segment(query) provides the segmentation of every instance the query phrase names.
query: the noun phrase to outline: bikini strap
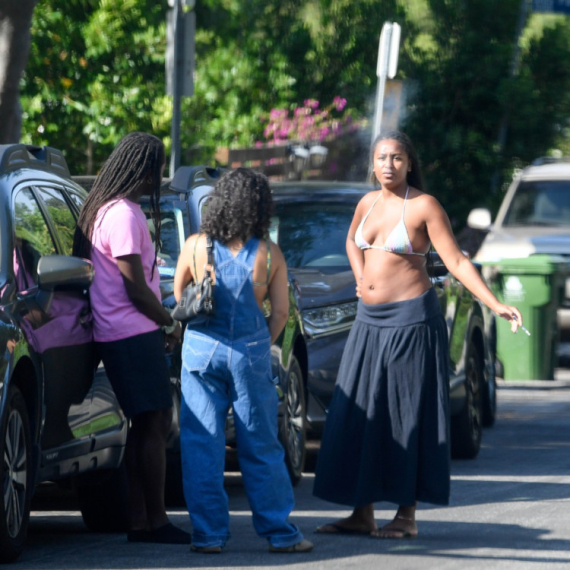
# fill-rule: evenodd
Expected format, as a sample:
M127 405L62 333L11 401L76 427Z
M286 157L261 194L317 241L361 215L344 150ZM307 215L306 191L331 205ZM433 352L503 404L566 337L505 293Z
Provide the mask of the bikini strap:
M381 196L381 192L379 192L379 194L377 198L376 198L366 214L362 220L361 223L362 224L364 223L374 207L376 203L380 198Z
M402 220L404 219L405 209L408 196L409 191L409 187L408 185L405 197L404 202L402 213Z

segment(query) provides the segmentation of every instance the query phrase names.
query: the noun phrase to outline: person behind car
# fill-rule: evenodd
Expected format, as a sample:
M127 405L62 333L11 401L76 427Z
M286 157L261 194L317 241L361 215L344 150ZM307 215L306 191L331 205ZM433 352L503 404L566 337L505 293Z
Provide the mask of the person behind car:
M225 436L224 429L229 409L233 406L238 456L244 484L253 515L253 525L259 535L268 539L270 552L308 552L313 546L288 519L294 504L292 485L284 461L284 451L278 439L277 426L278 397L271 368L270 346L282 331L288 318L288 286L285 260L278 246L267 238L272 207L270 188L266 177L249 169L240 168L223 176L216 184L203 217L200 234L194 234L187 240L179 257L174 280L174 296L179 300L186 285L202 279L207 261L206 234L213 240L215 315L205 320L190 321L185 332L182 353L182 397L180 422L184 493L193 528L191 550L204 553L221 552L229 537L228 497L224 489ZM267 294L271 305L271 316L265 321L262 304Z
M94 322L94 340L121 408L131 423L126 446L125 459L129 485L130 527L127 537L130 542L190 544L190 535L170 523L166 513L164 499L166 438L171 424L172 402L170 391L170 376L165 355L165 343L172 345L180 339L181 331L160 301L159 276L156 266L156 252L152 245L145 216L138 203L142 195L151 196L152 214L158 236L156 242L158 249L160 220L158 200L165 162L164 146L159 139L149 134L136 132L123 137L105 163L95 181L81 211L74 239L74 255L91 259L96 270L90 293Z
M436 199L424 192L418 158L410 139L403 133L394 131L377 137L371 148L373 172L382 189L367 193L357 205L347 238L346 248L357 283L357 294L360 298L356 318L345 347L325 427L316 469L314 494L322 499L351 506L354 510L350 516L319 527L316 532L335 534L368 534L380 538L404 538L417 536L418 531L415 517L417 501L439 504L448 504L450 487L448 339L446 325L437 296L426 271L426 257L431 243L451 273L470 291L497 314L511 322L513 333L523 322L518 308L501 304L483 281L478 271L457 245L446 214ZM399 506L393 520L377 529L373 503L379 501L394 502Z

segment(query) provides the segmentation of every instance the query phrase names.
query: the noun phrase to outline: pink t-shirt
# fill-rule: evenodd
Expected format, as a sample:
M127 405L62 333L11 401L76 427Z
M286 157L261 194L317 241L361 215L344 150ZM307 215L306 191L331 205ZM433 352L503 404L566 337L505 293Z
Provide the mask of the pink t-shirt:
M126 199L122 199L102 206L98 212L92 236L91 258L96 273L90 289L90 293L94 322L94 340L100 342L105 342L118 340L153 331L159 328L158 324L141 313L128 297L121 273L118 268L116 258L127 255L140 254L147 284L160 301L160 279L157 267L151 279L155 254L145 216L139 205Z

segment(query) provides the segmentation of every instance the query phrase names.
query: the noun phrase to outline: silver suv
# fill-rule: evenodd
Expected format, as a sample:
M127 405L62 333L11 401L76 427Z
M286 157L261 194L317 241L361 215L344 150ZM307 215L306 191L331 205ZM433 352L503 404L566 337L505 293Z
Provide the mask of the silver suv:
M489 231L475 257L475 261L492 262L507 258L521 258L536 254L562 255L570 264L570 158L563 159L541 158L525 169L514 179L503 200L495 222L491 225L491 215L488 209L479 208L471 211L467 223L471 228ZM564 301L558 311L558 324L564 338L570 336L570 278L566 282Z

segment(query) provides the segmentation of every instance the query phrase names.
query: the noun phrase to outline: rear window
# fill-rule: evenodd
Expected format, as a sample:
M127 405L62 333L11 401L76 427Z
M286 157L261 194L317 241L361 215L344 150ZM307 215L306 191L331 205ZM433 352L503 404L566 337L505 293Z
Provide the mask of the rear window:
M178 208L169 204L161 204L161 218L160 235L162 246L158 254L157 261L157 266L159 273L162 277L170 278L174 276L176 265L182 248L185 242L184 223L182 211ZM148 210L144 208L145 213L152 241L154 248L155 240L155 227Z
M570 226L570 181L562 180L558 181L524 181L519 185L503 222L503 226L523 226L528 225L551 226Z

